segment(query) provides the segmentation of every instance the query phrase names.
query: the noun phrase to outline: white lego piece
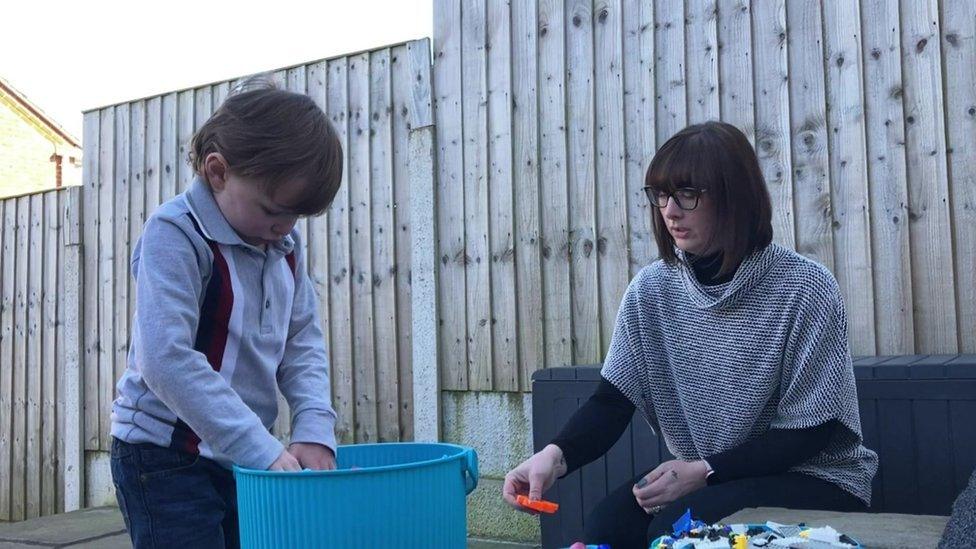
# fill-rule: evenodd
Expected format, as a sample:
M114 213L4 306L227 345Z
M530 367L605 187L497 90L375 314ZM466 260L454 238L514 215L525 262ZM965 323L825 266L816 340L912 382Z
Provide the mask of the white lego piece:
M798 525L784 524L768 521L766 526L786 538L797 536L804 529Z
M804 549L830 549L849 548L853 546L840 542L828 542L816 540L808 540L805 544L801 546Z
M750 541L750 546L759 548L772 547L772 541L775 539L781 539L770 532L766 534L763 534L752 537Z
M825 526L820 528L814 528L806 531L806 537L812 541L820 541L834 544L840 541L840 535L836 530L829 526Z
M728 540L724 538L714 541L704 540L696 541L694 545L694 549L729 549L730 546Z
M800 546L807 543L808 539L797 536L781 538L771 542L770 547L781 548L789 548L795 545Z

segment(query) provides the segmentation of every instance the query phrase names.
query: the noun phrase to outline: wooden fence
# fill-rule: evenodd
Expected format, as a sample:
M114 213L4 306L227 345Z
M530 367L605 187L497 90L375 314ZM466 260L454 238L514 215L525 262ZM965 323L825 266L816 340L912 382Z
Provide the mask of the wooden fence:
M599 362L608 345L619 301L630 277L656 257L647 202L641 191L645 171L658 145L687 124L719 118L741 127L755 145L773 199L775 240L828 266L839 281L849 310L852 351L858 355L976 352L976 122L976 20L970 0L732 0L719 2L694 0L439 0L435 1L434 61L441 379L445 390L527 390L535 368Z
M78 428L72 429L71 417L66 417L66 399L71 400L70 389L78 390L76 362L73 374L64 366L77 356L69 350L78 343L70 333L66 318L77 314L77 248L69 228L78 226L67 217L77 211L68 204L78 196L75 188L51 191L0 201L0 390L0 520L19 520L52 514L64 508L66 467L77 469L78 462L65 455L66 446L77 440Z

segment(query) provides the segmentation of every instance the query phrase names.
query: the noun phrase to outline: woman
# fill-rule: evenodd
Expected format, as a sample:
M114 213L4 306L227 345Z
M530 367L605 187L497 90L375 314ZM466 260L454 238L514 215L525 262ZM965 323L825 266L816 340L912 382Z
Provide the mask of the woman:
M871 481L877 468L877 455L862 445L854 377L847 341L846 313L836 280L826 268L772 242L771 204L756 156L745 135L729 124L714 122L687 127L667 141L656 154L646 175L645 190L652 204L655 235L661 258L641 271L631 282L623 298L598 389L550 444L507 474L502 496L517 509L516 494L537 499L559 478L604 454L620 436L637 408L676 457L615 490L598 504L585 523L586 542L646 548L649 540L670 530L671 524L689 507L696 518L712 523L744 507L769 506L847 511L864 510L870 503Z

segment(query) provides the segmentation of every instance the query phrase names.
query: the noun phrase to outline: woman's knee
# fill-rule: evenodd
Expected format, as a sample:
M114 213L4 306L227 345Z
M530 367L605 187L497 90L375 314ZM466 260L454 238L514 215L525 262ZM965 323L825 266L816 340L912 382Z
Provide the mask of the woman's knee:
M630 484L619 488L601 500L589 515L585 522L584 537L586 542L592 544L607 544L615 548L620 547L624 548L637 547L645 549L647 545L647 525L651 518L638 506L636 500L630 490Z

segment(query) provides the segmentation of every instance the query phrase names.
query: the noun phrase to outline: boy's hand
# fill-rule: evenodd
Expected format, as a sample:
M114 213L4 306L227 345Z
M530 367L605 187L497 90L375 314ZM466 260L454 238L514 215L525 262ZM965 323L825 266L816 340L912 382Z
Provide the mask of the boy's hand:
M287 451L296 458L302 467L314 470L332 470L336 468L335 457L333 451L324 445L313 443L291 443Z
M270 471L299 471L302 469L298 459L288 450L283 450L282 452L269 468Z

